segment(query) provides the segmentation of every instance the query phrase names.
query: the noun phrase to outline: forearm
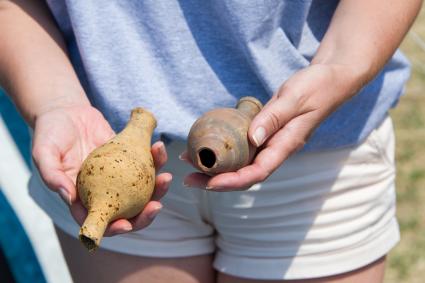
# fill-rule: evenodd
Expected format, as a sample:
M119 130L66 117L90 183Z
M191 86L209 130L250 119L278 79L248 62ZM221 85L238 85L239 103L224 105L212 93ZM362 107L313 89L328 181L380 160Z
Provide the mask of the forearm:
M63 106L89 103L87 98L67 55L64 41L53 20L44 2L36 0L28 1L0 1L0 84L12 98L26 121L32 126L37 116L51 109Z
M313 59L312 64L333 64L345 66L350 68L356 78L353 88L354 92L359 90L363 85L373 79L391 57L400 44L417 15L423 0L412 0L408 1L398 0L342 0L338 6L327 32L320 46L318 51Z

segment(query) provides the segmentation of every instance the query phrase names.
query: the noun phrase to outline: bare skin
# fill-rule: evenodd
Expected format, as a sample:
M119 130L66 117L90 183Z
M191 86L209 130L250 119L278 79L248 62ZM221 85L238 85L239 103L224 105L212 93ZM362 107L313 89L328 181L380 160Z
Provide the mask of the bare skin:
M218 274L217 282L220 283L360 283L358 282L367 283L372 283L383 282L385 270L385 257L384 257L362 268L346 273L335 276L326 277L314 279L302 280L255 280L245 279L228 275L221 273Z
M56 232L60 241L65 258L75 283L84 282L121 283L143 282L156 283L169 282L190 283L215 283L215 272L212 267L213 255L205 255L181 258L173 258L163 259L126 255L105 250L100 248L93 253L88 253L82 245L74 238L68 235L56 228Z
M204 255L191 257L160 259L156 258L142 257L121 254L101 249L97 250L95 253L89 254L76 239L64 233L60 229L56 228L56 232L60 241L64 254L75 283L84 282L102 282L107 283L111 282L130 283L142 282L159 283L171 282L188 283L266 283L360 283L375 283L383 281L385 268L385 257L357 270L335 276L306 280L255 280L236 277L215 271L212 267L213 255ZM112 267L114 268L105 268L105 266Z
M341 0L329 28L311 65L286 81L252 123L249 135L252 142L262 148L253 164L233 173L221 174L213 178L198 174L189 175L185 181L187 185L203 188L209 187L215 190L245 189L255 183L263 181L291 154L301 147L315 128L338 107L353 96L365 84L373 78L389 59L407 32L418 12L422 1L380 0ZM33 156L43 178L52 190L59 193L70 206L71 211L77 222L81 222L85 213L79 202L75 189L75 172L89 151L107 140L113 133L108 123L101 114L91 106L68 57L64 41L43 1L0 0L0 83L11 97L27 122L34 130ZM172 259L133 257L99 250L99 261L91 260L88 254L78 253L79 243L58 233L67 259L76 282L91 282L87 276L96 276L94 283L101 276L110 282L216 282L212 267L212 256ZM110 225L107 234L112 235L146 227L160 207L159 199L164 195L171 180L170 174L158 174L156 197L134 221L119 220ZM303 282L382 282L384 259L363 269L334 277ZM152 149L158 168L167 160L163 145L155 144ZM218 274L217 282L262 282ZM100 268L98 261L111 268L103 268L101 272L89 272Z

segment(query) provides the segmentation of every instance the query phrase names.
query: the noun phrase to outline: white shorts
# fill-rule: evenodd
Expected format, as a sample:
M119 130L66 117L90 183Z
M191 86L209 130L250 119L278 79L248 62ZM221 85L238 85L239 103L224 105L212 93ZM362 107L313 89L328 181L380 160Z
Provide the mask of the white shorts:
M101 246L108 250L140 256L159 257L182 257L215 253L214 267L221 272L240 277L256 279L300 279L327 276L348 272L364 266L387 254L399 240L399 231L395 213L395 196L394 135L391 119L387 118L362 144L353 148L311 153L300 153L290 158L265 182L256 185L247 191L223 193L184 188L181 179L194 169L177 159L185 147L184 143L174 143L168 146L169 161L164 170L174 173L173 182L168 194L163 199L164 208L152 224L144 230L103 239ZM42 184L38 175L34 174L30 182L30 192L34 199L50 216L56 225L71 235L77 236L79 228L71 217L65 204Z

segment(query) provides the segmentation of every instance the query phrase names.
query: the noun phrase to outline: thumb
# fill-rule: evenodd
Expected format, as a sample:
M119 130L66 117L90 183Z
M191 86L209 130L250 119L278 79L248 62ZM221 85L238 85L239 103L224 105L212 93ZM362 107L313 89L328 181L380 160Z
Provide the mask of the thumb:
M282 90L278 94L273 96L272 98L257 115L256 115L251 123L248 133L249 138L252 144L258 147L262 145L266 140L279 130L287 123L293 118L297 115L298 111L297 106L294 100L290 98L286 93L286 91Z

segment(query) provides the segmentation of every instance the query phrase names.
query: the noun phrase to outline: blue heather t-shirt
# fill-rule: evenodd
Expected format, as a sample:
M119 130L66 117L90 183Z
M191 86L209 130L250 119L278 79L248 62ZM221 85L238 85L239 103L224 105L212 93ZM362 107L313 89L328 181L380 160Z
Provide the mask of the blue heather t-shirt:
M102 112L116 131L122 129L129 117L130 110L137 106L145 107L154 113L158 121L155 138L185 139L193 122L206 111L219 107L234 107L239 98L248 95L258 97L264 104L273 94L292 74L309 65L325 33L338 2L330 0L252 0L248 1L232 0L153 0L149 1L131 0L110 1L80 0L47 0L52 12L66 40L73 64L92 104ZM358 144L380 123L397 101L409 76L408 62L401 53L397 52L381 73L358 94L340 108L319 127L306 145L305 150L329 149Z

